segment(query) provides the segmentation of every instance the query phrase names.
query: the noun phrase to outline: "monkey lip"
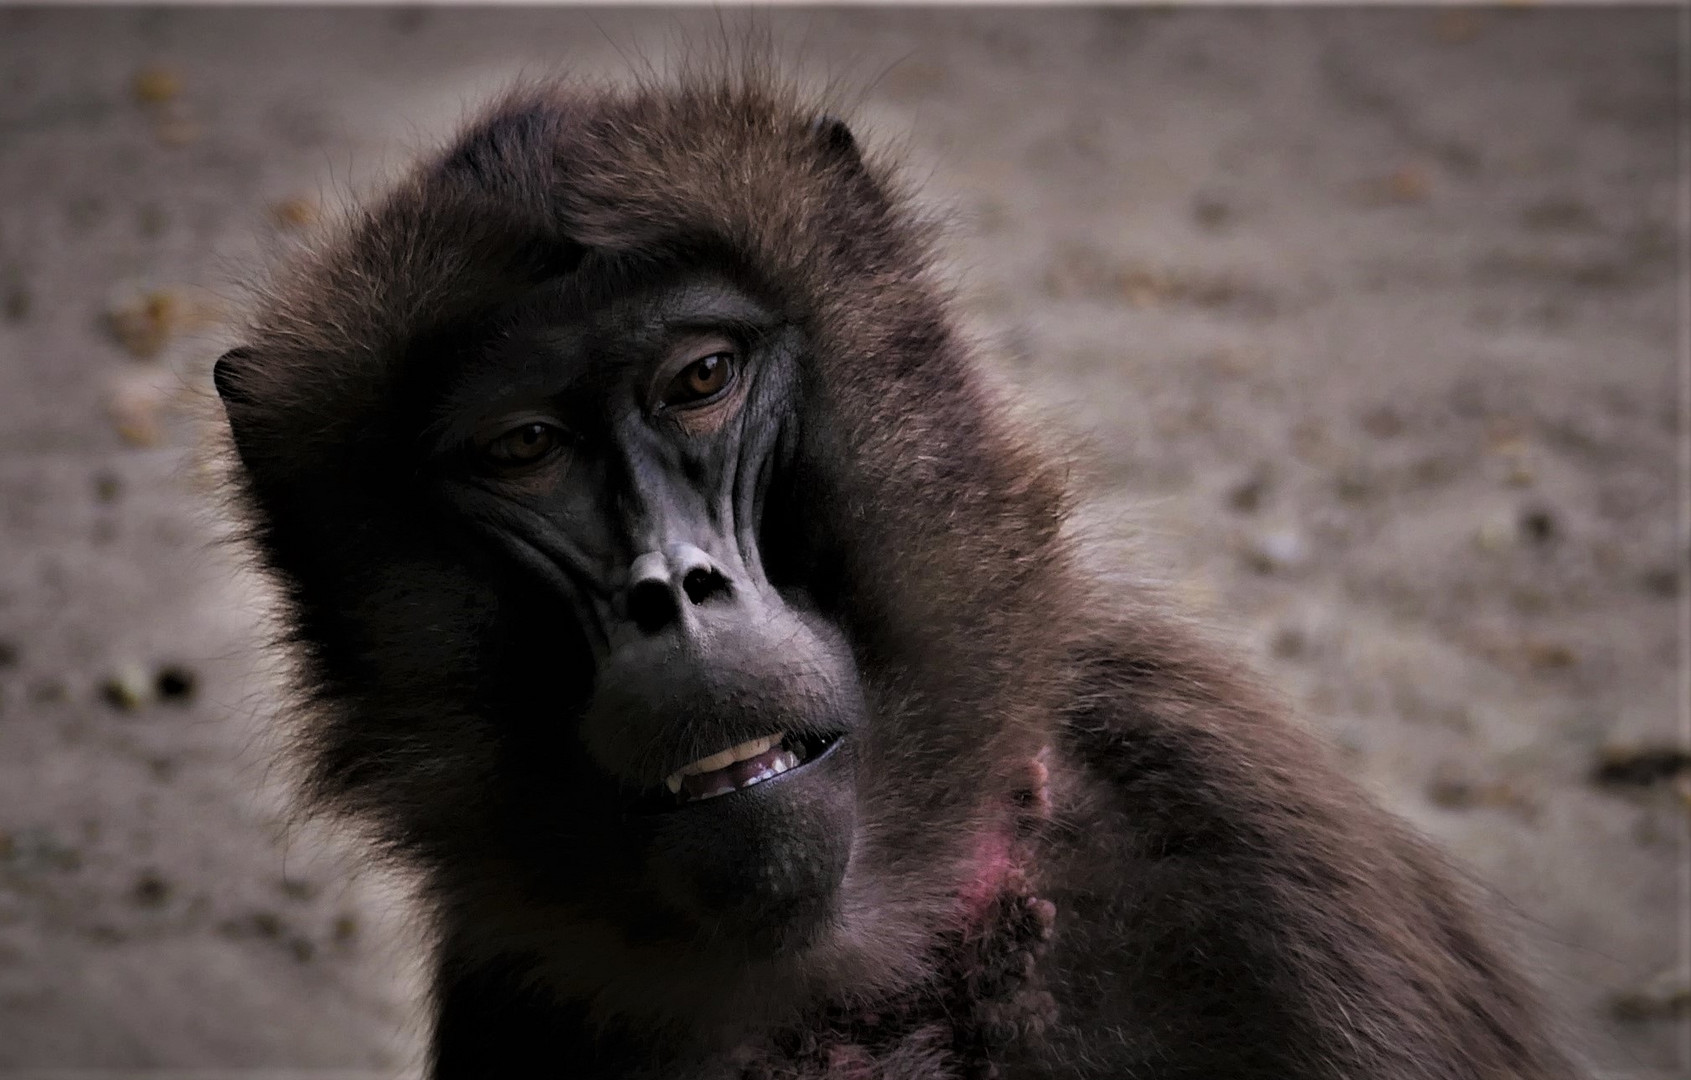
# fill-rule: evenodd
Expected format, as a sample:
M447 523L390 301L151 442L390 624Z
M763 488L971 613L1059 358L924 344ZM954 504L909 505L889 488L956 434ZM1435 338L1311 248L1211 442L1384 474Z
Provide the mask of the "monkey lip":
M745 742L689 764L666 778L662 789L643 800L656 809L671 808L711 799L773 780L790 771L798 770L827 754L839 741L839 735L811 736L776 733Z

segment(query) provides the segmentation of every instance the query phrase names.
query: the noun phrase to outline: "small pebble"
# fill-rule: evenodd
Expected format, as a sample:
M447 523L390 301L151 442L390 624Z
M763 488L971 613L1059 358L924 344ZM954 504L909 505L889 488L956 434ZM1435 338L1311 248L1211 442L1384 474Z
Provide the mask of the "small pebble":
M1265 471L1260 470L1229 490L1227 498L1228 503L1235 511L1246 514L1256 513L1262 506L1270 487L1270 480Z
M1522 647L1522 654L1529 665L1534 668L1546 670L1561 669L1571 667L1577 662L1577 656L1569 646L1559 642L1534 640L1525 642Z
M138 102L148 105L159 105L175 99L180 93L182 87L180 77L173 71L164 67L154 66L141 69L135 76L132 85L132 92Z
M1251 540L1245 553L1248 564L1259 573L1268 574L1295 569L1305 564L1309 557L1308 545L1300 534L1290 528L1265 532Z
M63 701L68 695L68 690L62 682L54 679L47 679L35 683L30 687L29 694L30 700L38 704L49 704Z
M34 828L12 835L0 855L15 868L25 872L72 871L80 869L83 863L82 855L79 849L61 840L48 829Z
M358 922L355 915L348 913L343 913L334 920L332 931L333 938L336 943L343 946L348 945L355 941L358 935Z
M151 239L156 238L163 234L169 223L167 216L162 209L156 206L148 206L141 209L137 215L137 224L138 230L143 237Z
M1520 532L1525 539L1537 545L1543 545L1557 539L1560 530L1555 516L1549 509L1541 507L1532 507L1522 512L1519 521Z
M1206 229L1215 230L1227 225L1234 216L1233 209L1225 202L1215 197L1201 196L1192 201L1192 214L1196 223Z
M197 686L197 678L191 670L179 665L166 665L159 670L155 678L155 693L160 700L171 704L184 705L192 699Z
M119 666L100 686L101 698L110 706L121 711L135 711L149 703L153 694L153 681L139 664L126 663Z
M248 924L252 932L262 937L269 938L279 937L283 928L281 917L272 912L261 911L253 914Z
M278 886L284 895L293 900L305 901L314 898L318 892L317 886L308 879L283 879Z
M8 322L19 323L28 318L33 307L32 296L27 287L21 284L15 284L6 290L4 300L0 305Z
M1293 659L1307 655L1310 645L1307 634L1297 627L1285 626L1276 631L1270 643L1270 649L1274 656L1283 659Z
M1392 200L1401 203L1410 203L1424 201L1431 194L1432 178L1429 172L1422 166L1410 165L1399 169L1388 178L1386 186Z
M1439 13L1434 22L1434 36L1439 43L1447 45L1458 45L1473 40L1479 33L1483 23L1483 13L1463 8L1452 8Z
M1409 475L1413 484L1422 488L1439 486L1450 482L1459 475L1460 470L1456 463L1447 457L1435 456L1418 460L1410 468Z
M1528 229L1566 231L1586 229L1598 224L1596 216L1587 204L1573 199L1552 199L1530 205L1521 211L1520 223Z
M1358 186L1358 195L1363 203L1376 206L1416 204L1427 200L1432 193L1433 181L1431 173L1424 167L1417 164L1408 164L1387 175L1366 180Z
M1315 465L1330 465L1333 459L1332 444L1322 424L1311 419L1295 424L1288 433L1292 452L1301 459Z
M1614 995L1610 1002L1612 1015L1619 1020L1630 1022L1683 1019L1691 1015L1691 982L1683 972L1666 971L1641 987Z
M154 290L113 305L107 312L107 326L113 337L137 359L150 359L159 353L184 322L184 305L178 296L166 290Z
M1666 599L1677 598L1680 590L1680 576L1673 567L1659 567L1646 571L1640 578L1640 583L1644 591L1654 596Z
M1501 516L1495 516L1480 524L1474 535L1474 544L1484 551L1499 552L1513 547L1520 534L1519 524Z
M1428 799L1435 805L1448 809L1466 809L1484 804L1483 793L1479 786L1467 779L1449 776L1434 777L1428 784L1426 791Z
M1528 451L1531 427L1528 422L1515 415L1498 415L1489 419L1486 425L1485 444L1488 452L1499 456L1520 456Z
M131 893L132 900L139 906L148 907L159 907L165 903L171 891L168 883L154 871L146 871L137 879Z
M195 118L192 109L184 102L170 102L160 107L155 113L154 136L162 145L177 148L189 145L199 140L203 132L202 128Z
M294 197L279 201L270 208L271 220L280 228L293 230L306 228L314 224L318 218L318 207L311 200L300 197Z
M1667 782L1683 775L1691 774L1691 752L1682 747L1671 745L1616 745L1601 749L1592 777L1597 784L1610 787L1648 787Z
M107 407L115 430L123 441L133 447L145 448L158 445L163 440L163 429L159 415L164 395L154 386L138 383L122 383L114 390Z
M94 477L94 490L96 499L102 503L111 503L116 501L122 493L123 485L120 477L110 472L102 472Z
M1355 503L1367 501L1375 492L1375 485L1372 477L1363 467L1354 465L1341 470L1334 480L1334 492L1339 499L1346 502Z

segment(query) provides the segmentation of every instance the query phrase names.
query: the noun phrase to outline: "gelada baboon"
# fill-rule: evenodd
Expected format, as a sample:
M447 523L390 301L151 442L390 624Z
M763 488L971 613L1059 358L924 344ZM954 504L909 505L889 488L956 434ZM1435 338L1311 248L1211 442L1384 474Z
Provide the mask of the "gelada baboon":
M850 129L764 76L739 74L612 91L549 85L518 90L318 248L282 269L255 311L245 343L216 364L254 548L282 588L300 666L302 746L318 804L349 813L421 878L435 928L433 1076L696 1077L1490 1078L1568 1076L1530 997L1437 856L1339 777L1311 741L1155 605L1087 576L1068 539L1064 474L985 386L932 271L931 237L888 164L861 150Z

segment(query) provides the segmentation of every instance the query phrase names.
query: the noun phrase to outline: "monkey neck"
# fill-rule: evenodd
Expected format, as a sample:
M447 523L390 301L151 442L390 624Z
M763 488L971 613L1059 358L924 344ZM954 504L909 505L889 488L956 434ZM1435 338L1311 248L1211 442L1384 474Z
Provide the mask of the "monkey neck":
M934 978L897 997L862 1007L835 1006L797 1026L776 1033L765 1046L738 1051L741 1080L766 1080L777 1077L879 1076L888 1062L930 1061L934 1067L923 1074L937 1078L991 1075L991 1065L1015 1056L1020 1048L1036 1042L1056 1017L1055 1000L1045 986L1041 962L1054 926L1056 907L1038 895L1020 854L1023 844L1011 843L993 848L992 859L1003 862L990 895L966 896L962 909L967 921L947 932L938 946Z
M933 977L894 997L866 1006L833 1005L797 1026L775 1034L766 1046L735 1055L744 1063L741 1078L880 1075L883 1061L925 1059L946 1064L934 1077L988 1075L987 1066L1015 1053L1018 1044L1037 1039L1055 1017L1055 1002L1045 987L1041 965L1055 922L1056 906L1038 895L1033 851L1038 833L1050 811L1045 751L1031 761L1005 801L985 816L966 864L969 869L957 898L956 919L935 939Z

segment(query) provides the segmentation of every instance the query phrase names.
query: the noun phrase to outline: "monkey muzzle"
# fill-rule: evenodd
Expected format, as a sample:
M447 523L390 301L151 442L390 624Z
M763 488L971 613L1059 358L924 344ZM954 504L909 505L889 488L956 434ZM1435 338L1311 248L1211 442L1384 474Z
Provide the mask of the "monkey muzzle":
M645 883L671 905L699 919L740 921L748 936L809 921L826 913L845 871L856 818L855 767L851 736L864 726L864 705L854 657L838 628L739 575L725 573L700 550L678 545L658 558L637 559L625 600L624 632L612 631L579 731L589 757L627 792L627 823L644 855Z

